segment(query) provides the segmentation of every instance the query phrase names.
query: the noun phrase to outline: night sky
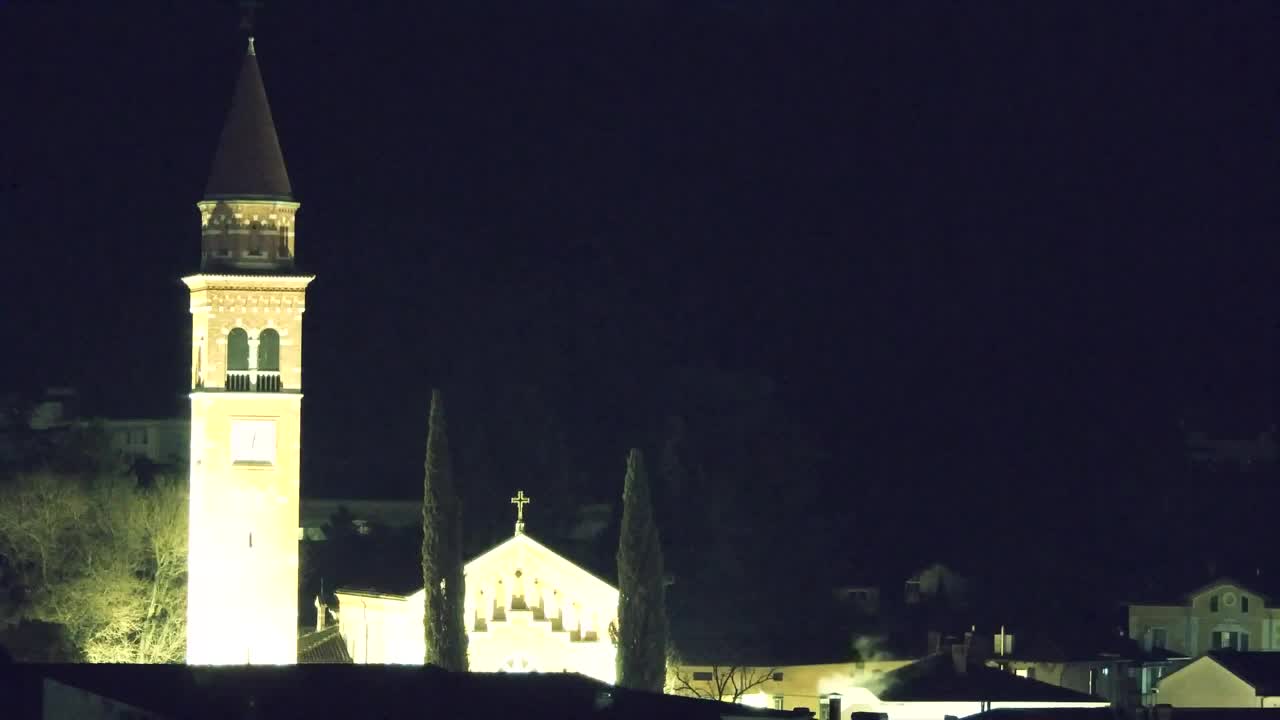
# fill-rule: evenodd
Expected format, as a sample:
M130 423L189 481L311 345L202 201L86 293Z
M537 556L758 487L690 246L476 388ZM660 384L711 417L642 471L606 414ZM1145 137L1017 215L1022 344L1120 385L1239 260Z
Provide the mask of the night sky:
M606 0L355 4L273 0L258 14L257 52L300 212L297 257L315 275L305 316L304 495L413 497L420 488L429 388L444 387L455 432L465 435L517 402L546 407L580 471L582 499L616 499L627 446L655 446L663 416L686 397L669 379L680 370L760 387L774 426L803 435L817 460L785 480L820 500L797 518L756 504L759 522L835 528L831 541L850 542L857 527L968 525L978 548L1017 541L1033 529L1070 540L1120 520L1122 500L1160 493L1163 465L1181 456L1179 421L1215 434L1252 436L1276 421L1280 192L1280 10L1275 3L904 3ZM244 49L235 3L9 3L0 4L0 307L5 385L75 384L104 415L178 413L185 390L190 329L181 277L199 268L199 201ZM533 470L494 484L499 504L518 486L537 497L552 486ZM491 442L503 468L524 467L526 450Z

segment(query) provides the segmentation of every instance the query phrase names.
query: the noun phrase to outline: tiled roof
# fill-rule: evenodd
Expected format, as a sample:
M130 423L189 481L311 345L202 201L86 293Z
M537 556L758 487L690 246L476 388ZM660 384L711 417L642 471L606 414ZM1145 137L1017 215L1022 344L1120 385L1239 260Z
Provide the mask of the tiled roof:
M249 51L244 58L231 105L215 156L212 170L205 194L205 198L261 198L292 200L291 188L262 79L251 42Z
M1016 676L1012 673L973 662L966 663L963 672L957 672L956 664L950 655L940 653L884 674L882 680L884 689L876 694L882 701L901 702L1054 702L1073 703L1106 702L1098 698L1054 685Z
M298 637L298 664L352 664L352 659L348 653L346 644L339 631L339 626L335 624L322 630Z

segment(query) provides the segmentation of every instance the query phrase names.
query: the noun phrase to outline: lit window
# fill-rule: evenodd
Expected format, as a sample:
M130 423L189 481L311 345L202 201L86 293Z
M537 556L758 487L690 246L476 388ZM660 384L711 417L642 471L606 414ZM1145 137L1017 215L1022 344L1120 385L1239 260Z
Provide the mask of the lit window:
M1018 668L1014 670L1016 676L1025 678L1029 677L1029 668Z

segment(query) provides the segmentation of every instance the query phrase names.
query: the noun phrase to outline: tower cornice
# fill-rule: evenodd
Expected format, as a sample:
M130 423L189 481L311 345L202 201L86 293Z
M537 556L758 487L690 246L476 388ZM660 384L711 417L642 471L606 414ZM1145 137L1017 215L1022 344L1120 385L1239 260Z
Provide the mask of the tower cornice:
M284 290L303 291L315 279L315 275L286 275L264 274L211 274L201 273L181 278L182 282L193 292L209 289L224 290Z

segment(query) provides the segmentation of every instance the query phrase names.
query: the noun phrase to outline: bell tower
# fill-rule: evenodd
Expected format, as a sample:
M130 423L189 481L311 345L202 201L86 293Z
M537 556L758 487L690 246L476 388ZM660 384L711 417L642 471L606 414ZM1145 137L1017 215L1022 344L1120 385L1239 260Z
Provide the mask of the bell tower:
M192 321L190 492L188 583L187 663L196 665L287 664L296 663L302 319L306 288L314 277L297 273L294 263L296 202L293 197L251 36L203 199L198 204L202 233L200 273L182 278L189 290Z

